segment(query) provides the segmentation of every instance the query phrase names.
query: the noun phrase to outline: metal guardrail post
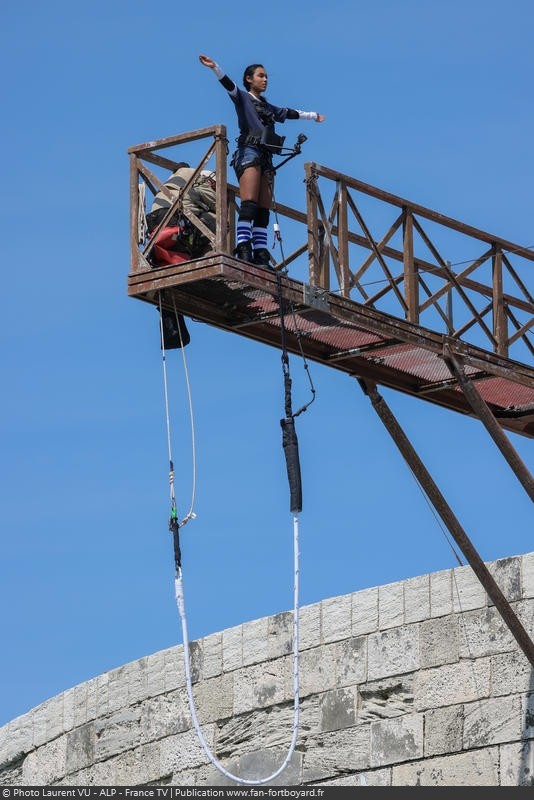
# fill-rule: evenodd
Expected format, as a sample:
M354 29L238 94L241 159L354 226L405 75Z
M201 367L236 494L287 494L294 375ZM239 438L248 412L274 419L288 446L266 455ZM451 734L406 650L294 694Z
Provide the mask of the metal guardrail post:
M226 131L226 127L222 125L217 127L215 135L216 173L216 234L215 249L219 252L228 253L228 203L227 180L227 155L228 149Z

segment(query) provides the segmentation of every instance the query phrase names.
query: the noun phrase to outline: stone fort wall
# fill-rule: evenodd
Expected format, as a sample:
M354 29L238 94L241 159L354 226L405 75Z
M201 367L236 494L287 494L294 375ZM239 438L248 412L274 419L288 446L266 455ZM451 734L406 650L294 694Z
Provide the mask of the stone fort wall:
M296 749L286 770L276 780L275 785L359 785L362 774L367 785L475 785L498 786L534 785L534 671L469 567L461 567L336 597L300 609L300 729ZM0 786L226 785L230 783L208 762L192 726L187 703L181 645L117 668L56 696L0 729ZM205 737L227 769L247 779L270 775L283 761L291 738L293 721L292 612L246 623L191 643L194 692ZM497 561L488 565L530 635L534 636L534 552Z

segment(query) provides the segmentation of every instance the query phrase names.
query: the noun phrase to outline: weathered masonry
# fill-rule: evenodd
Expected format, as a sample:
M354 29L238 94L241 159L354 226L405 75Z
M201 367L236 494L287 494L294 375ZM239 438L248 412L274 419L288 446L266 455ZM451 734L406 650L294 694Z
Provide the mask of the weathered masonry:
M357 785L363 775L367 785L407 786L420 785L534 786L534 679L532 667L468 566L335 597L301 609L301 726L294 757L276 785ZM187 705L181 645L132 662L62 693L0 729L0 785L223 785L224 779L209 763L192 728ZM242 776L256 778L270 774L283 758L292 729L291 640L292 614L284 613L213 634L192 644L194 690L205 735L226 768ZM534 552L501 560L487 565L530 635L534 632Z

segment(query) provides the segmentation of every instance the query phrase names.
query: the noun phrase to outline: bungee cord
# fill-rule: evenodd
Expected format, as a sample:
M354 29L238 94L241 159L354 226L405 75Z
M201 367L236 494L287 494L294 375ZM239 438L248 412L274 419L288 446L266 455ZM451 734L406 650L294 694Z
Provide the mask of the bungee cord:
M294 428L294 415L291 408L291 381L285 339L284 311L281 304L281 318L286 419L281 420L291 498L290 509L293 514L293 558L294 562L293 607L293 722L291 738L287 753L281 765L271 775L257 779L248 779L233 774L225 768L215 755L205 739L196 709L191 676L189 642L184 592L179 530L186 522L195 517L193 510L195 479L193 483L193 496L190 510L180 523L177 513L174 480L174 466L172 452L167 375L161 297L161 292L159 298L160 322L168 454L169 458L170 507L169 528L173 535L175 570L175 598L181 622L187 697L193 726L202 747L210 763L227 778L240 784L253 786L272 782L285 770L293 755L298 737L299 727L299 581L300 572L299 557L299 521L298 514L302 508L302 498L297 438ZM190 386L180 326L178 326L188 393L193 441L195 437ZM312 384L313 392L312 399L296 413L304 411L314 399L315 391ZM173 298L173 308L178 319L178 313ZM280 301L282 305L281 289L280 285ZM193 455L196 448L193 442ZM192 461L196 464L195 454Z

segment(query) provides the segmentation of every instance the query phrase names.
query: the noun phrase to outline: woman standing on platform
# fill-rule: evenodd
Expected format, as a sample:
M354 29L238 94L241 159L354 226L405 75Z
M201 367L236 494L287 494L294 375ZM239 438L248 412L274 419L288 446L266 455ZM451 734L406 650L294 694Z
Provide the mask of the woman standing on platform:
M251 64L244 70L243 83L245 90L239 89L214 60L205 55L200 55L199 59L203 65L213 70L222 85L228 92L235 105L240 133L231 163L234 168L239 184L240 196L240 209L238 219L235 255L242 260L266 267L270 266L270 255L267 245L267 232L272 196L272 182L274 178L272 159L273 148L280 147L283 140L274 133L274 122L283 122L287 119L302 119L322 122L326 117L316 112L309 112L274 106L261 96L266 91L268 76L262 64Z

